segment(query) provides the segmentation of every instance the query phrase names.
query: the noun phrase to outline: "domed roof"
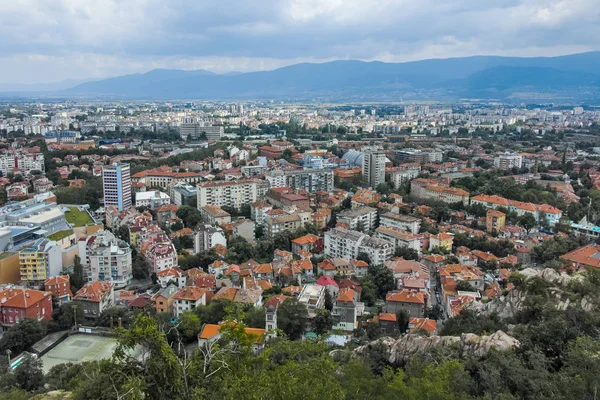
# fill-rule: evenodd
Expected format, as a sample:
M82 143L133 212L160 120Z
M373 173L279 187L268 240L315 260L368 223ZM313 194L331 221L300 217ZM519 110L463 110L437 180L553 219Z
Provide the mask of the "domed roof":
M348 162L350 164L356 166L362 166L363 157L363 153L359 151L355 150L352 149L345 153L342 158Z

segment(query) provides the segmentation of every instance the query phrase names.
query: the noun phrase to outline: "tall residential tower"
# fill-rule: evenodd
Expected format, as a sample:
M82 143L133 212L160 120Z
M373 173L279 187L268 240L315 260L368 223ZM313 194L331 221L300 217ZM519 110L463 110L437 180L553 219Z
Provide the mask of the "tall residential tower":
M132 206L131 184L130 167L128 163L115 163L115 164L104 166L102 172L104 196L104 203L105 207L110 206L116 206L120 212Z
M380 150L363 149L362 167L362 173L365 183L374 189L380 184L385 182L385 170L386 156L384 152Z

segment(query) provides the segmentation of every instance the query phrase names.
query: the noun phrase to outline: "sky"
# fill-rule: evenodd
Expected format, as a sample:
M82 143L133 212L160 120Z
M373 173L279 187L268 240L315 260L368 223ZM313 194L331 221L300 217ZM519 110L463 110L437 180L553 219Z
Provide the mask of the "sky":
M219 73L267 70L301 62L324 62L339 59L375 60L393 62L477 55L552 56L600 50L600 0L242 0L0 0L0 83L37 83L93 79L147 71L157 68L186 69L204 69Z

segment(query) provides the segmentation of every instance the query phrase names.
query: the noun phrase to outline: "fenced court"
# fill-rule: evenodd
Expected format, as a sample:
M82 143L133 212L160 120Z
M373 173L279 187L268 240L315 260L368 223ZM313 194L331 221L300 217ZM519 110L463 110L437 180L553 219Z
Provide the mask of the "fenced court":
M48 372L55 365L66 363L79 363L104 359L111 357L117 345L116 339L108 337L85 334L76 334L68 337L47 353L41 357L44 372Z

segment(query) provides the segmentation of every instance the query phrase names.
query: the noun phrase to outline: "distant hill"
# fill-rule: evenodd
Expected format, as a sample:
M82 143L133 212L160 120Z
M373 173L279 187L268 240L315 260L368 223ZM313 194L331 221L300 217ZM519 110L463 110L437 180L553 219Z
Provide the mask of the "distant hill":
M528 99L537 96L546 99L556 96L561 98L600 99L600 51L565 56L525 58L486 56L429 60L401 63L346 61L336 61L319 64L303 63L268 71L219 75L207 71L153 70L143 74L133 74L81 84L66 90L62 94L147 99L231 99L254 98L303 99L359 99L384 100L399 96L407 98L514 98L521 93L527 93Z

